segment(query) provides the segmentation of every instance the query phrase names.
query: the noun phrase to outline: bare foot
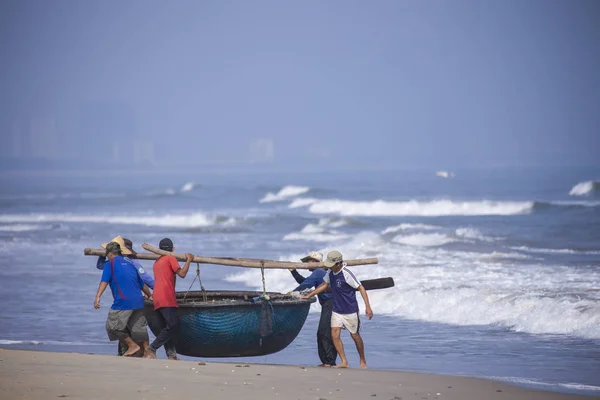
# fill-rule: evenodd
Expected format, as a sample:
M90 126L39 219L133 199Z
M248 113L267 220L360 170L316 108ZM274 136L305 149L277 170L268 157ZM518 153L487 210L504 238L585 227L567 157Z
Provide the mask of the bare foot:
M130 345L128 349L124 354L123 356L128 357L130 357L134 355L140 350L140 346L134 343L135 344Z
M360 362L360 368L363 369L367 369L367 365L366 362Z
M342 363L340 364L339 364L333 367L334 368L349 368L349 364L347 363Z
M331 367L331 365L329 364L322 364L318 365L318 367Z
M168 360L181 360L176 356L178 355L169 355L168 358Z
M157 358L156 353L156 351L149 347L145 350L144 357L145 358L151 359L155 359Z

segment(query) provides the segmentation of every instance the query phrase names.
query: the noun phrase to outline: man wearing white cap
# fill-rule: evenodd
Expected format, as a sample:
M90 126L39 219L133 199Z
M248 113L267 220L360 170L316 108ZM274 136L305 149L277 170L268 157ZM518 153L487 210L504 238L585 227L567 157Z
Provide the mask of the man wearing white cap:
M336 366L337 352L335 348L331 334L331 321L333 302L333 297L331 293L320 293L318 298L322 308L317 333L318 354L322 363L320 366L327 367ZM305 278L294 269L289 269L293 276L299 284L293 291L300 291L311 288L320 286L326 273L325 269L319 268L312 268L309 276ZM323 256L321 252L311 252L309 255L301 259L302 262L307 263L322 262Z
M333 342L337 351L340 356L341 362L337 367L340 368L349 368L348 362L344 352L343 344L340 337L342 328L347 329L350 333L354 341L360 357L360 368L367 368L364 350L364 344L359 332L360 328L359 310L356 298L357 289L361 294L365 303L366 313L369 320L372 318L373 314L366 291L360 282L352 272L348 269L343 261L342 254L338 251L334 250L328 253L327 258L323 263L325 267L330 268L323 278L324 282L304 298L309 298L325 291L329 286L333 295L333 309L331 321Z

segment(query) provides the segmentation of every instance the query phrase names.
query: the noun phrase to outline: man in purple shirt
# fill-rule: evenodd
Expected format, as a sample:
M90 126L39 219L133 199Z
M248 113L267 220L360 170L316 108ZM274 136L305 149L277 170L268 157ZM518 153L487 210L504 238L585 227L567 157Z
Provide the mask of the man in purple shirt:
M349 368L348 362L344 352L343 344L340 337L342 328L347 329L350 333L354 341L360 357L360 367L364 369L367 365L364 352L364 344L359 332L360 328L359 310L356 298L356 289L360 292L366 307L366 314L369 320L372 318L373 314L366 291L360 282L352 272L346 268L342 255L339 251L334 250L328 253L324 266L330 269L323 278L324 282L317 288L303 298L309 298L322 292L330 286L333 297L333 309L331 322L333 342L342 362L335 368Z
M317 331L317 342L318 354L321 361L320 367L330 367L336 365L337 352L333 343L331 325L331 321L333 302L333 298L331 293L320 293L318 298L322 308ZM289 270L299 284L293 291L302 291L306 289L316 288L323 283L323 279L327 272L325 269L319 268L309 270L312 274L305 278L294 269ZM301 259L302 262L314 263L315 262L320 263L323 259L322 253L318 252L311 252L309 255Z

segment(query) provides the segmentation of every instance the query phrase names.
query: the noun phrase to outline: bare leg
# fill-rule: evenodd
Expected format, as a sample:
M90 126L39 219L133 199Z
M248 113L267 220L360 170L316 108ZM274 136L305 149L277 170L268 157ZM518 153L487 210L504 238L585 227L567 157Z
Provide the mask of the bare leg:
M341 363L334 367L337 368L347 368L349 367L344 351L343 343L342 343L340 335L341 335L341 327L332 327L331 329L333 342L336 349L341 360Z
M366 369L367 365L365 357L364 347L364 343L359 333L358 332L356 333L351 335L355 343L360 359L360 368Z
M140 350L140 346L133 341L130 337L127 337L122 340L128 347L128 350L122 355L126 357L130 357L132 356Z

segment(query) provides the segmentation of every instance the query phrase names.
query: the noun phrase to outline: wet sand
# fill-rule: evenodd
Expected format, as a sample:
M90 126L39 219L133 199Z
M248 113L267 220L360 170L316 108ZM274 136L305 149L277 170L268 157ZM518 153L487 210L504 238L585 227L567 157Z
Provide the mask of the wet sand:
M57 353L0 349L0 400L23 399L186 399L241 399L256 400L279 399L293 400L374 399L397 400L427 399L470 400L511 400L530 399L549 400L572 399L591 399L595 397L530 390L484 379L389 371L350 369L345 370L326 368L271 365L223 363L208 361L202 366L200 362L138 359L109 356L67 353Z

